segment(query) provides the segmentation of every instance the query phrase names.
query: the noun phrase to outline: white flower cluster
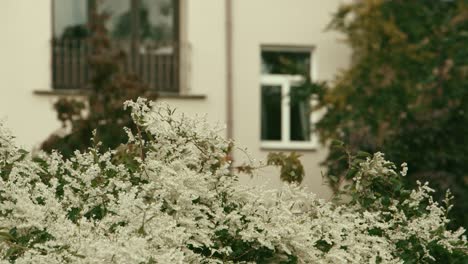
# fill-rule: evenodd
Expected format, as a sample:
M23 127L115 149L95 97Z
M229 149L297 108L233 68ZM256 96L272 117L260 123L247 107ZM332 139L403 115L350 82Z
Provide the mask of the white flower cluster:
M447 230L446 208L433 201L425 184L412 192L405 204L392 201L388 210L370 211L356 205L337 205L319 199L303 188L293 185L286 185L280 190L265 190L260 187L244 187L237 183L238 178L229 169L228 153L231 143L225 140L203 120L176 115L173 110L141 100L125 104L133 110L133 117L142 130L139 135L127 130L130 141L124 152L117 150L101 153L95 149L82 153L77 152L73 158L64 161L58 153L31 158L14 146L11 136L0 125L0 263L219 263L253 263L257 262L282 263L404 263L399 253L398 244L413 239L426 251L419 259L432 259L427 248L434 243L449 251L459 249L466 250L467 244L462 230L455 232ZM387 162L378 154L364 164L361 176L393 169L384 166ZM426 213L407 215L402 207L418 208L424 204ZM121 158L127 154L131 159Z
M365 162L360 163L360 171L358 171L356 175L353 179L355 186L356 190L359 191L368 186L363 186L362 183L364 178L364 182L370 182L372 178L381 177L393 177L397 176L396 170L396 166L391 162L385 160L383 153L377 151L371 159L369 156ZM403 169L406 176L406 164L402 164Z

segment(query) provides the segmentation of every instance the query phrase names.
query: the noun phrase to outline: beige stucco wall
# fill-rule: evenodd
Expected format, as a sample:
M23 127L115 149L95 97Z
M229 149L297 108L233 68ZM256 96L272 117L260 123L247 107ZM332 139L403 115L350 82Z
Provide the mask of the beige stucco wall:
M260 46L266 45L314 46L313 65L316 77L321 80L331 79L339 68L345 67L348 63L349 51L344 44L338 42L339 36L324 30L340 0L232 0L233 10L233 41L234 137L239 147L247 147L253 158L264 159L268 152L260 149ZM50 64L51 14L51 0L32 1L28 0L3 0L0 12L1 45L0 52L0 119L4 119L15 135L19 143L29 149L36 146L61 124L57 122L52 107L55 96L33 94L33 90L51 90ZM225 1L217 0L181 0L183 8L182 29L185 46L184 53L188 56L185 76L187 85L183 89L185 93L205 95L205 99L159 99L178 108L180 112L207 115L209 121L222 123L226 123L226 80ZM307 173L304 183L321 196L328 196L329 192L321 183L320 169L317 164L324 158L326 152L321 148L315 151L304 152L303 160ZM278 173L263 169L255 178L243 177L241 183L261 184L267 182L269 187L279 187L280 183ZM239 162L246 158L240 151L235 160Z
M5 120L7 125L17 137L17 142L29 149L47 137L51 131L59 126L52 108L52 98L33 95L33 90L50 89L50 49L49 42L51 38L51 17L50 0L33 1L27 0L3 0L0 12L0 119Z
M225 123L226 110L225 85L226 69L225 64L225 30L224 1L216 0L182 0L183 15L181 23L183 28L181 37L183 42L185 42L185 53L188 57L186 67L187 87L182 88L190 94L205 95L205 99L162 99L159 101L168 102L182 112L206 115L209 121L214 122Z
M253 157L264 159L268 151L260 149L260 57L261 45L313 46L312 66L314 74L317 80L331 80L339 68L347 67L349 56L349 51L345 45L337 40L341 37L335 33L324 31L331 18L331 14L337 10L340 0L329 0L325 1L313 0L294 0L290 1L278 0L233 0L234 76L234 138L242 145L246 146ZM324 198L331 192L322 184L321 169L318 165L324 158L326 154L324 148L319 148L315 151L300 152L304 155L302 159L306 169L306 176L303 183ZM269 181L268 186L280 186L279 173L268 170L260 176L251 178L245 177L242 182L247 182L259 184ZM244 155L239 154L238 160Z

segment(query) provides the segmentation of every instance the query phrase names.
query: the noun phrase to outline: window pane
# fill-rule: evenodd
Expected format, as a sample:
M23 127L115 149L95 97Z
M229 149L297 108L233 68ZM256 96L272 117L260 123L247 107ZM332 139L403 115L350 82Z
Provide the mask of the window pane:
M173 0L141 0L140 19L140 36L142 40L166 41L170 41L174 39L174 32L173 28L174 28L173 22L174 18L174 11Z
M282 113L281 104L281 86L262 86L261 115L261 140L281 140L281 111Z
M54 38L73 38L75 39L80 38L85 38L88 31L86 27L88 14L87 7L87 1L79 0L62 0L58 1L54 1Z
M261 57L262 61L262 74L288 74L292 75L297 74L301 75L308 76L310 72L310 52L294 52L266 51L262 51Z
M293 86L291 91L290 110L290 140L295 141L310 141L311 126L310 121L310 97L301 94L297 91L300 91Z
M108 30L112 37L118 39L130 39L132 36L132 19L131 4L131 0L108 0L104 1L98 1L98 9L99 13L106 13L110 16L106 24Z

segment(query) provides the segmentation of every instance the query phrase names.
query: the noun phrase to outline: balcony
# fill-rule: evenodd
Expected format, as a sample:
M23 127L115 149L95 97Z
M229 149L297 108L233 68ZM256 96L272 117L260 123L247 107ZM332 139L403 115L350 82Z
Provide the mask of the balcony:
M113 41L113 45L126 53L126 58L123 67L125 72L136 74L142 82L146 84L152 91L166 93L179 93L179 61L180 48L178 43L146 42L143 44L139 44L136 52L132 52L131 43L122 41ZM91 52L90 44L85 40L61 39L54 39L52 42L52 83L54 89L67 90L85 89L90 82L92 73L88 65L87 61Z

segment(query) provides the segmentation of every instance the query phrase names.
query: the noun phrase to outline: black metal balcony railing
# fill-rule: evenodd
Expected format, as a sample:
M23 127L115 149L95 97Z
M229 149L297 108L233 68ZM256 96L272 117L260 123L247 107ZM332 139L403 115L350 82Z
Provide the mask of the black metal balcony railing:
M169 44L165 43L150 43L140 44L137 52L133 52L134 56L130 56L130 43L119 42L112 43L127 54L124 65L124 71L134 73L151 89L155 91L162 92L177 93L179 90L179 70L178 45L173 43ZM54 89L83 89L88 85L92 74L90 70L87 62L91 49L87 41L83 40L62 40L54 39L52 42L52 80Z

